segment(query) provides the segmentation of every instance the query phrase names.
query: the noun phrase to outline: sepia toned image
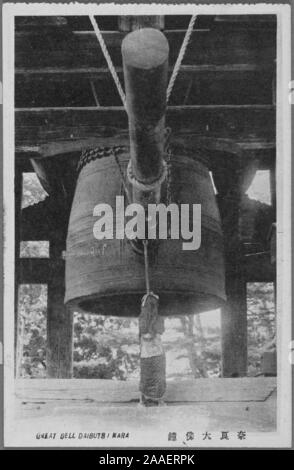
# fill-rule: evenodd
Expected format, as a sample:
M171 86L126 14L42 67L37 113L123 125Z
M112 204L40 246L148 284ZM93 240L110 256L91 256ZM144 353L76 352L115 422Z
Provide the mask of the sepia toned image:
M290 55L290 7L278 5L157 5L53 5L11 4L4 9L4 200L5 226L4 269L5 445L24 447L148 447L288 447L291 441L291 366L288 356L291 337L290 216L290 108L288 98Z

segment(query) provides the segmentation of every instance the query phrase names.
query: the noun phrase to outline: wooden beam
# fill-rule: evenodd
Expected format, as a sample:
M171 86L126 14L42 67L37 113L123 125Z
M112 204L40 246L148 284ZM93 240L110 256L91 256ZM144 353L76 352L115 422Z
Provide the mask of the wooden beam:
M15 114L16 146L37 146L43 144L65 140L71 140L92 138L98 135L106 137L128 129L127 115L123 107L85 107L77 108L73 107L61 108L17 108ZM170 106L167 110L167 125L171 127L174 134L181 132L188 134L198 134L203 137L218 137L224 139L231 139L244 141L249 140L264 140L273 141L275 137L275 107L271 105L214 105L196 106Z
M57 29L64 30L68 31L68 21L66 16L23 16L21 17L16 17L16 26L17 30L28 31L34 31L43 30L49 28L54 28L54 32Z
M129 145L129 137L127 131L123 132L119 132L111 137L100 136L69 140L54 141L52 142L46 143L36 146L24 146L20 145L16 147L16 159L20 161L20 163L24 160L30 158L38 159L47 158L58 156L62 159L66 158L66 159L70 158L74 159L78 164L78 159L82 150L90 148L107 146L108 147L118 145Z
M183 134L179 133L176 138L172 136L172 142L179 140L192 147L200 147L209 150L211 157L209 166L212 171L219 163L220 155L226 154L228 158L234 158L238 157L242 160L258 159L259 163L259 169L263 170L272 168L272 165L275 158L275 148L276 144L275 140L258 139L246 141L238 141L233 139L211 138L203 138L196 134ZM129 136L127 131L123 132L118 132L111 137L93 137L71 140L62 140L58 142L51 142L37 146L24 146L20 145L16 147L16 160L17 164L26 169L21 171L34 171L28 159L32 158L36 159L57 157L63 160L73 159L77 163L82 151L89 148L120 145L129 146ZM24 165L27 161L29 165Z
M139 398L138 381L133 379L129 380L77 379L72 380L50 379L19 380L15 385L16 392L14 431L13 437L7 439L9 445L16 447L30 447L36 438L37 433L41 434L52 431L58 433L54 442L38 440L40 446L57 446L60 442L61 433L70 428L73 439L64 439L60 445L71 447L76 443L84 447L94 447L95 443L89 444L89 438L79 439L79 430L96 433L103 429L115 430L121 428L136 437L137 445L143 447L166 447L168 430L176 430L178 442L180 435L184 437L183 428L197 433L191 445L203 439L203 430L230 430L230 440L237 440L237 431L246 430L246 439L243 445L249 445L247 440L257 432L269 437L277 431L277 403L276 394L277 378L250 377L237 379L222 379L170 380L167 384L167 390L164 400L170 405L157 409L148 409L138 406ZM212 446L220 437L222 432L216 431L212 436ZM144 426L137 427L139 420L144 422ZM158 433L155 429L163 429L163 422L165 431ZM30 424L24 433L25 422ZM186 447L190 447L189 442L180 441L185 443Z
M231 63L272 63L275 58L276 37L275 30L269 30L259 29L251 30L244 28L233 30L228 34L225 28L216 26L213 30L194 30L185 55L185 64L227 64L229 59ZM16 32L15 39L15 61L16 67L29 67L36 66L41 67L52 66L59 66L66 67L70 64L75 67L80 67L84 65L91 67L105 66L105 60L102 54L93 31L74 31L72 41L62 42L56 50L52 51L36 46L32 55L32 50L27 50L24 39L28 40L29 35L35 34L34 44L38 44L36 33L22 32ZM103 36L115 66L121 65L121 59L120 46L126 33L104 31ZM170 65L175 64L186 30L170 30L165 32L170 46Z
M94 404L97 410L100 405L114 404L119 405L124 403L131 408L139 401L138 381L134 379L124 381L120 380L94 379L76 379L69 382L65 380L46 380L37 378L33 380L16 380L16 396L22 403L38 405L43 402L60 402L60 406L66 405L73 407L76 401L79 407ZM264 402L275 390L277 386L276 378L250 377L239 379L222 379L208 380L204 378L177 380L168 380L165 401L175 404L192 403L206 403L211 404L215 402L222 404L236 402ZM152 421L156 414L152 413ZM143 413L147 414L143 408ZM242 418L244 423L244 414Z
M51 268L52 260L43 258L20 258L19 263L19 284L47 284L50 278L51 274Z
M225 79L232 80L240 78L244 79L248 76L255 74L272 73L274 70L274 63L266 64L250 63L236 64L205 64L181 65L178 78L181 79L183 78L188 79L192 77L197 78L204 78ZM46 67L16 67L15 71L16 77L24 81L51 80L57 81L66 80L69 78L85 78L97 81L109 80L110 74L108 67L88 67L85 65L81 67L62 67L58 66ZM118 74L122 74L122 67L120 66L115 68ZM169 66L169 73L172 73L173 67Z
M217 24L231 25L236 24L239 28L241 24L246 24L246 27L259 28L265 27L272 28L276 27L277 20L276 15L272 14L273 15L216 15L214 18L214 22Z

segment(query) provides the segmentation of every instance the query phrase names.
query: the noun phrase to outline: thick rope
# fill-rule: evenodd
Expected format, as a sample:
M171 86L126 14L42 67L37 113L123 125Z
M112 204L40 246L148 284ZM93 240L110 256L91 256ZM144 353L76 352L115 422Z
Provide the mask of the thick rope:
M107 49L107 48L102 35L99 28L98 24L95 19L94 15L89 15L90 20L97 38L106 61L109 69L117 88L119 94L123 104L126 110L126 97L121 85L120 81Z
M148 240L143 240L144 252L144 258L145 276L146 290L146 294L149 295L150 293L150 287L149 270L148 251Z
M174 67L168 86L167 91L167 102L168 102L174 85L175 81L180 70L181 64L185 54L193 29L197 16L198 15L193 15L190 20L181 48Z
M131 204L131 196L128 189L127 182L120 164L117 153L113 151L113 155L115 159L120 175L122 183L124 190L128 203L129 204Z
M144 183L137 180L133 173L132 168L131 159L128 164L127 171L128 179L132 185L134 187L140 191L144 191L144 192L157 190L156 189L165 181L167 173L167 165L165 161L163 159L162 164L162 172L160 176L159 176L157 180L151 183Z

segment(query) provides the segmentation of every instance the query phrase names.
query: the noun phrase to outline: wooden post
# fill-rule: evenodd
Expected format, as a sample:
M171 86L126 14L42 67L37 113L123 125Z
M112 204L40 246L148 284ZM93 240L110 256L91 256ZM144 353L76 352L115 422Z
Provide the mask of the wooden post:
M270 169L270 182L271 202L275 215L275 221L276 219L276 166L274 161ZM276 270L277 248L277 244L276 240L277 236L276 231L276 226L277 225L273 224L271 232L270 242L271 258L271 263L274 265ZM276 274L273 282L274 288L274 303L275 313L276 329L277 327L277 283Z
M19 338L18 337L19 324L18 313L18 293L20 278L20 262L19 258L20 252L21 228L21 215L22 193L22 170L21 165L15 165L15 220L15 294L14 298L15 302L15 327L14 336L15 372L17 378L20 374L20 363L18 343Z
M245 376L247 372L247 313L246 290L246 283L243 271L243 252L239 237L239 209L240 199L236 193L233 197L231 195L223 198L219 197L220 209L222 217L224 237L225 261L225 268L227 304L226 307L222 308L221 317L222 351L222 377L236 377Z
M49 239L50 249L50 260L29 260L26 264L23 259L21 265L25 272L21 273L23 279L30 279L30 282L38 282L47 283L48 287L47 308L47 343L46 356L47 378L72 378L73 326L73 313L64 305L65 287L65 262L62 258L62 252L65 247L70 200L73 183L66 186L56 173L56 166L50 161L39 162L31 161L41 183L51 195L47 199L24 210L23 215L23 239L28 240ZM63 173L62 163L59 167L61 176Z
M72 378L73 321L73 314L64 306L65 284L65 262L62 258L62 252L65 248L65 241L68 218L68 210L65 204L66 199L56 193L45 200L22 210L22 227L21 240L43 240L48 237L50 245L50 259L20 259L16 265L18 274L19 282L26 283L38 283L47 284L48 288L47 311L47 342L46 355L47 377L54 378Z
M214 175L214 180L218 193L217 197L221 216L224 239L225 263L226 290L227 300L226 307L222 308L221 317L222 352L222 377L238 377L247 375L247 313L246 280L244 270L244 256L239 227L241 198L248 188L255 174L257 166L255 161L250 162L245 164L243 168L240 168L240 162L237 160L230 166Z
M163 30L164 28L164 16L154 15L132 16L128 15L118 16L118 26L119 30L123 32L127 32L142 28L146 28L146 27L158 29Z
M65 249L63 238L50 240L50 279L48 285L47 323L47 354L46 358L47 366L47 378L72 378L73 362L72 356L73 354L73 313L64 305L65 283L65 263L62 257L62 250Z

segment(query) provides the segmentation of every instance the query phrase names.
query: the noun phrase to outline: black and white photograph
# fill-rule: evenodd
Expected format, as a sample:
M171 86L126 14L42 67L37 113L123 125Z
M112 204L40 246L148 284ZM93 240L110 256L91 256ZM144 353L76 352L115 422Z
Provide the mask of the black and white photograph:
M61 448L270 448L291 446L291 178L291 74L291 11L288 5L251 4L162 5L77 4L8 4L3 6L3 81L4 145L3 168L4 252L4 443L6 447Z

